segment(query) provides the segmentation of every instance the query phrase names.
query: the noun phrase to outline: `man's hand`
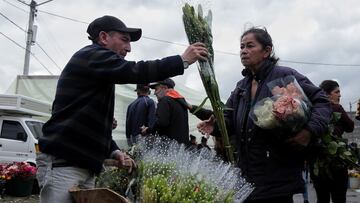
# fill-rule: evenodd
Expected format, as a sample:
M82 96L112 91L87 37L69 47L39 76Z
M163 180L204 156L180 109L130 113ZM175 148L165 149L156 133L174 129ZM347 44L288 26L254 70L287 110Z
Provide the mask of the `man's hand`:
M214 130L215 118L213 114L209 119L201 122L197 125L198 131L202 133L204 135L210 135L213 131Z
M187 61L189 64L189 65L195 62L200 59L201 60L207 60L207 58L208 52L203 43L197 42L193 44L187 47L187 48L181 56L183 60L183 61Z
M304 129L303 129L293 137L288 139L286 142L291 145L298 148L299 147L303 148L304 147L305 147L310 143L311 139L311 134L308 130Z
M114 159L118 160L118 164L119 163L117 167L122 168L127 168L129 173L131 173L133 169L137 167L135 161L132 159L125 153L119 150L116 150L115 154L113 155Z
M140 127L141 133L143 135L147 135L148 133L147 134L148 127L147 127L143 125L143 126Z

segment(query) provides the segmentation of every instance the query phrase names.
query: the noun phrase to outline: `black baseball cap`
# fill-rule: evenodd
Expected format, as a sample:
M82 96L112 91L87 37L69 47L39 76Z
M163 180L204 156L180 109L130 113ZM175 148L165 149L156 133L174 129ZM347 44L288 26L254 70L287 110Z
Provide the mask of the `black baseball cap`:
M150 86L149 88L149 84L137 84L136 87L137 88L133 91L142 90L146 90L144 91L149 90Z
M154 86L160 85L164 85L168 87L169 88L174 88L175 84L175 83L172 79L168 78L162 81L155 82L150 84L150 88L154 89L156 87Z
M121 20L113 16L104 15L106 16L104 16L96 19L88 25L87 32L90 36L89 35L89 39L93 40L96 39L101 31L107 32L112 31L117 31L127 33L129 33L131 40L131 41L135 41L139 40L142 34L142 30L139 28L130 28L125 25Z

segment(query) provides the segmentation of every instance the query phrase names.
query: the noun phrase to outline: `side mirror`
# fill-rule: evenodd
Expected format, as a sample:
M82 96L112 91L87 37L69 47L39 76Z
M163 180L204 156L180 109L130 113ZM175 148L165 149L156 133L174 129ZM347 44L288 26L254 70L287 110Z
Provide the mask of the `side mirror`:
M17 139L22 141L26 142L27 138L27 134L22 132L18 132L20 133L17 133Z

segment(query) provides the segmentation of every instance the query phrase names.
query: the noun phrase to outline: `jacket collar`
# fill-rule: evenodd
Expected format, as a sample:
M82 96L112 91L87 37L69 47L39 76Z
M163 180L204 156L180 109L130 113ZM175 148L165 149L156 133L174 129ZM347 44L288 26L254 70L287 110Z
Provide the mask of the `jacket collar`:
M173 89L169 89L166 93L165 95L170 97L174 99L177 99L184 98L182 95L175 90Z
M248 69L246 68L242 70L242 75L250 80L254 79L259 83L265 79L266 77L270 72L273 69L274 65L270 60L266 60L258 70L255 74L251 74L253 73Z

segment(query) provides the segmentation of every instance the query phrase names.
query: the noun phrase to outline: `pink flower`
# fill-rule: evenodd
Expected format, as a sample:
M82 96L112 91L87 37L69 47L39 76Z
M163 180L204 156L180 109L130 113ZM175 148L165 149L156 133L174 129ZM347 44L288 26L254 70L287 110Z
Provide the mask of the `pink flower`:
M12 178L23 178L21 179L31 178L35 176L36 172L36 167L32 166L28 163L24 162L13 162L15 163L5 164L1 165L0 170L0 175L3 175Z
M300 111L299 106L300 108L298 101L296 100L292 97L284 95L285 96L280 96L273 104L273 112L277 118L284 121L285 120L290 116Z
M300 89L298 89L298 87L292 82L290 83L286 86L287 92L288 90L288 95L295 98L303 99L304 97L304 96Z
M285 86L287 87L283 87L275 86L271 91L273 95L278 95L289 96L295 98L303 99L304 97L304 96L301 90L292 82L290 82L290 83Z
M264 129L272 129L276 127L282 127L290 130L294 132L302 128L308 119L308 115L307 114L309 110L308 103L306 103L308 100L302 89L299 85L296 80L293 76L288 76L284 78L279 78L270 82L267 84L271 91L273 97L268 97L263 99L256 104L253 110L253 114L250 115L256 125Z

